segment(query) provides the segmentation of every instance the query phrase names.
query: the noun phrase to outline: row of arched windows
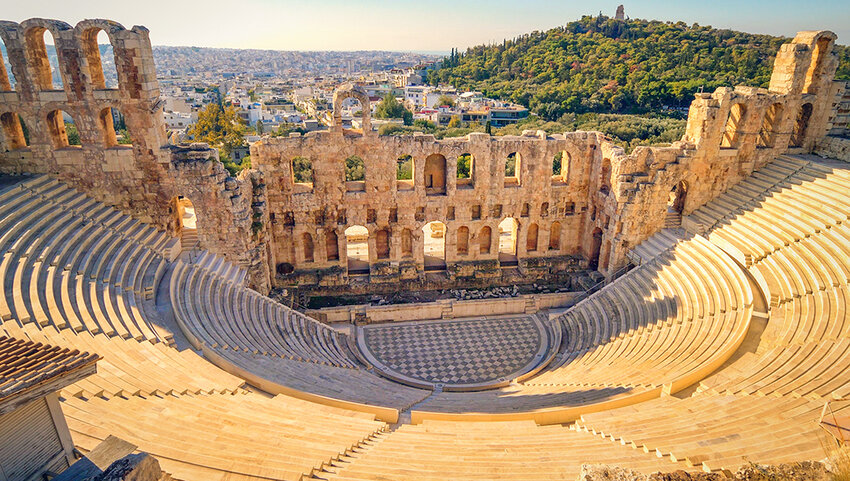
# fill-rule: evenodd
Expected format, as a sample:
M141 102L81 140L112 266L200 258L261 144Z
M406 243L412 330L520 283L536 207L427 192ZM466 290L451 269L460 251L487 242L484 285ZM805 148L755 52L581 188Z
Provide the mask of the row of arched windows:
M757 148L772 148L776 146L776 139L781 125L785 117L785 106L778 102L771 105L765 112L756 142ZM731 108L728 115L720 145L721 149L734 149L739 147L744 133L744 125L748 110L744 103L736 103ZM804 103L797 114L792 135L789 141L789 147L801 147L804 142L813 107L811 103Z
M81 137L76 123L71 115L64 111L58 109L49 112L42 118L36 120L44 122L52 147L57 149L82 145ZM106 106L99 113L98 120L102 142L107 148L132 143L120 110ZM5 112L0 115L0 122L8 151L29 147L30 143L30 136L27 122L17 112Z
M424 159L423 182L427 195L442 195L446 194L447 176L447 160L442 154L431 154ZM310 192L314 180L312 162L309 158L296 155L289 164L291 180L299 187L301 192ZM365 191L366 168L363 159L356 154L345 159L344 179L347 184L347 191ZM398 190L413 190L415 183L414 159L411 155L405 154L397 157L396 184ZM470 188L474 186L474 157L468 153L462 153L457 159L455 172L457 189ZM570 180L571 156L567 151L560 151L554 157L552 163L552 182L556 184L565 184ZM516 151L507 156L505 163L505 186L520 186L521 156Z
M24 47L27 53L28 63L36 89L42 91L63 90L66 82L65 73L61 67L62 58L53 34L48 28L37 26L28 29L24 34ZM112 43L108 35L103 29L94 27L84 31L79 39L80 46L89 66L90 79L93 89L118 88L118 71ZM3 48L3 53L0 64L0 91L13 91L17 85L7 48Z
M474 244L468 226L457 227L455 242L457 256L469 255L472 249L477 249L479 254L487 255L496 252L516 257L519 223L514 218L507 217L499 225L499 235L496 240L498 246L494 246L493 232L491 226L482 226ZM370 258L369 253L369 232L365 226L349 226L344 232L349 271L360 271L368 268ZM423 250L426 266L440 264L445 268L445 247L446 225L438 221L432 221L423 226ZM550 225L548 237L541 246L538 223L530 223L525 234L525 252L534 252L546 250L552 252L560 252L562 223L555 221ZM389 259L392 234L390 229L382 228L373 232L375 256L379 261ZM340 260L339 236L334 229L324 230L325 256L326 261L336 261ZM400 235L400 257L409 259L413 257L413 232L408 228L404 228L396 235ZM315 262L315 245L313 235L307 231L299 235L305 263Z

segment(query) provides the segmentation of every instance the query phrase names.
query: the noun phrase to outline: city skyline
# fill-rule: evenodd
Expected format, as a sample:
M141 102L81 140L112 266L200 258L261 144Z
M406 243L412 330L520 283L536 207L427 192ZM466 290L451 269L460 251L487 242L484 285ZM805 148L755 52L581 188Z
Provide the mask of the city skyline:
M151 30L151 40L154 45L301 51L342 51L375 50L445 53L452 48L463 50L471 46L497 42L536 30L546 30L578 19L583 15L613 15L618 4L624 3L627 17L666 21L679 21L748 32L792 37L798 30L829 29L838 34L838 44L850 45L850 3L833 0L818 1L819 8L793 1L750 1L716 0L709 9L685 2L670 3L657 0L633 2L613 1L590 4L573 1L561 2L530 0L518 8L516 2L497 0L488 2L439 0L428 2L399 1L389 5L377 0L368 0L357 3L331 0L318 3L301 0L245 0L236 7L217 10L199 2L168 2L157 0L146 1L146 8L129 7L123 2L96 0L59 4L46 0L8 5L4 8L3 19L17 21L38 16L61 19L72 24L83 18L111 18L129 27L142 24ZM223 23L231 28L209 28Z

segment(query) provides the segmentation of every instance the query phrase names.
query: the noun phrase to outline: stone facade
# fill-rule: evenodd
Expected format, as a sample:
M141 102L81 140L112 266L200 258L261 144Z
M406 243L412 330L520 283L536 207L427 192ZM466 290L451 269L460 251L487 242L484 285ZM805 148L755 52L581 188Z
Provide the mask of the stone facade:
M183 195L195 205L199 245L248 268L250 285L264 292L274 285L345 286L350 282L345 229L360 225L368 231L368 286L391 286L401 281L421 285L434 277L426 274L424 225L435 220L445 224L444 275L437 277L437 285L484 284L501 280L508 265L527 277L555 280L589 266L609 276L626 263L626 252L664 226L672 190L678 193L675 207L686 215L786 150L811 151L835 123L840 87L832 82L837 63L832 32L802 32L778 53L769 89L739 87L698 94L690 109L686 135L670 147L639 147L628 155L598 132L573 132L556 135L530 131L514 137L492 137L484 133L440 141L429 135L382 137L372 130L367 107L359 131L344 130L341 121L342 101L351 97L365 104L368 98L359 86L345 86L334 95L334 124L329 131L262 140L251 146L253 168L232 179L217 161L216 152L202 145L168 146L148 31L138 26L128 29L108 20L84 20L74 27L57 20L33 19L20 23L0 22L0 36L8 49L15 86L0 72L0 112L3 134L0 149L0 172L50 173L101 200L179 235L176 198ZM106 90L96 40L100 29L110 35L120 87ZM45 30L55 37L63 86L54 88L43 40ZM510 216L516 224L515 252L499 255L499 223ZM117 144L109 109L121 111L132 139L132 147ZM363 159L365 180L345 182L345 159L355 154ZM295 183L291 161L298 156L310 160L313 183ZM82 146L68 145L60 110L74 118ZM396 181L397 162L401 156L412 156L413 180ZM470 178L457 179L457 160L463 153L472 155ZM510 155L516 162L516 176L505 177L505 165ZM553 158L562 155L561 171L553 176ZM27 142L16 116L22 119L30 136Z

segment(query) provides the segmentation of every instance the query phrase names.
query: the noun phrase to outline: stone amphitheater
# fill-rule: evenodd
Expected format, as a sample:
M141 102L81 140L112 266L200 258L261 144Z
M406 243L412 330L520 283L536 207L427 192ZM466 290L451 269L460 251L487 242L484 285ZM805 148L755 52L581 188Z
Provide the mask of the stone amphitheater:
M97 371L60 389L57 398L71 439L60 452L37 448L43 440L25 417L0 412L0 479L40 479L41 467L60 472L114 434L157 459L167 480L576 479L583 464L608 464L644 473L678 471L730 472L748 463L775 464L826 458L825 449L850 436L850 287L850 89L835 77L834 33L803 31L777 52L769 88L735 87L695 95L683 139L667 147L639 147L628 155L598 132L527 132L512 138L473 133L464 138L437 140L432 136L382 137L371 129L367 108L359 130L343 129L340 111L345 100L369 101L355 84L336 93L334 124L328 131L263 139L251 146L252 168L230 178L212 148L168 144L148 30L104 20L85 20L74 26L57 20L0 22L15 87L0 67L0 253L0 336L98 355ZM529 303L521 312L503 313L484 303L421 321L327 323L268 298L271 289L307 285L335 292L376 289L495 284L511 274L558 283L590 269L601 282L558 311ZM96 38L106 31L114 51L119 87L106 89ZM423 227L436 220L444 225L445 257L428 262ZM345 230L365 227L365 255L353 266ZM342 159L354 154L364 158L365 181L345 182ZM47 31L55 39L62 83L54 82L43 39ZM296 156L311 159L312 183L295 183L291 163ZM112 120L115 109L123 114L133 144L118 144ZM499 224L509 218L514 224L512 252L499 250ZM413 158L413 180L396 180L396 161L405 154ZM470 179L457 179L456 159L466 153L473 157ZM73 117L82 145L69 145L62 118ZM12 359L9 340L0 346L0 387L7 381L4 359ZM562 174L551 176L553 156L561 153ZM11 458L24 447L33 454L27 464ZM517 159L515 175L504 175L507 158Z

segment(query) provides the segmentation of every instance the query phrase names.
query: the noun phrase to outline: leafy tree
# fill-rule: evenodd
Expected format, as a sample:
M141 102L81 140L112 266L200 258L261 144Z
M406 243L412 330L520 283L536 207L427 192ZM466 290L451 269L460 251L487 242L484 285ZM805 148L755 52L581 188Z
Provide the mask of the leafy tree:
M312 163L308 158L301 156L297 156L292 160L293 180L297 183L313 183L312 170Z
M453 107L456 105L455 104L454 100L450 97L446 95L440 95L440 96L437 100L434 106L437 107L444 106Z
M457 179L465 179L470 177L470 171L472 158L470 154L466 153L458 156L457 167Z
M365 180L365 169L363 159L356 155L353 155L345 159L345 177L346 181L361 181Z
M391 93L387 93L380 103L376 106L376 110L375 114L376 118L386 119L391 118L403 118L404 113L406 110L402 104L398 102L396 98Z
M462 125L460 117L456 115L452 116L447 126L449 128L458 128Z
M263 135L264 131L264 125L262 121L263 120L258 120L256 126L256 131L258 135Z
M559 151L553 158L553 162L552 175L561 175L561 169L563 152Z
M505 164L505 177L512 177L516 176L516 153L509 154Z
M205 142L220 149L220 156L223 160L230 160L233 149L245 145L244 135L245 131L245 126L241 118L237 114L234 106L223 107L217 103L210 103L198 113L198 119L196 123L189 127L188 132L197 142Z
M68 143L70 145L81 145L80 137L77 129L75 124L70 122L65 122L65 127Z
M412 180L412 170L413 166L412 157L406 154L399 157L397 161L397 180Z
M492 125L490 120L487 120L485 126L485 133L489 134L487 135L492 135Z

